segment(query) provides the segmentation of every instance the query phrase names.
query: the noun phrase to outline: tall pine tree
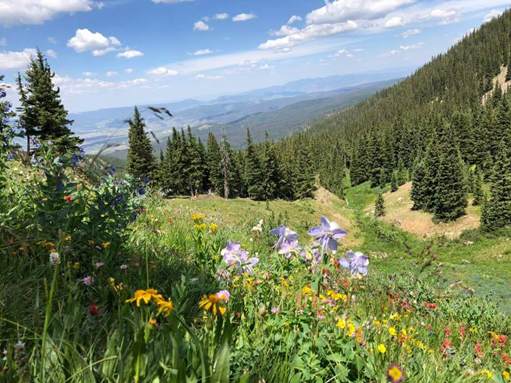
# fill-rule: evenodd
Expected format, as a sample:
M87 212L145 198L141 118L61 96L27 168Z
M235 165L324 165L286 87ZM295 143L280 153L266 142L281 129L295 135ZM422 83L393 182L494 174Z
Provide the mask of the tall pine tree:
M139 112L138 108L135 106L133 118L128 121L130 127L129 130L129 147L127 159L127 172L139 178L151 178L155 175L153 173L155 169L155 159L152 146L150 140L145 131L145 123Z

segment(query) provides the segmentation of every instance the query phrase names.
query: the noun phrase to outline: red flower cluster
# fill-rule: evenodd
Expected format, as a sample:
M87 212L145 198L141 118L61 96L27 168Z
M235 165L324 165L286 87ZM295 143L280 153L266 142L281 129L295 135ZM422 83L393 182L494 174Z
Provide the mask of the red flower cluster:
M491 347L493 347L498 343L501 348L505 348L507 343L507 337L504 335L500 335L500 336L492 338L491 343Z
M64 197L65 201L70 202L72 202L72 197L73 196L69 195Z
M445 356L447 352L448 349L452 348L452 343L449 339L445 339L442 344L441 349L442 355Z
M91 316L97 316L99 314L100 310L96 305L91 305L89 309L89 312Z
M482 347L480 343L477 343L474 349L474 354L476 357L480 357L484 356L484 352L482 351Z
M437 307L438 306L434 303L430 303L426 302L424 304L426 309L436 309Z

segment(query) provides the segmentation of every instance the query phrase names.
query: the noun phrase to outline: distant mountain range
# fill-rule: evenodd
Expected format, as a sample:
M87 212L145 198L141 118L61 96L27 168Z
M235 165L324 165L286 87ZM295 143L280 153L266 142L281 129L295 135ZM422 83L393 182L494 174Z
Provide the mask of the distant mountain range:
M211 101L185 100L177 102L150 105L156 107L165 107L173 114L173 118L160 119L146 106L139 106L148 128L161 143L161 145L154 140L154 145L157 150L165 145L166 139L171 133L173 127L180 129L189 126L198 137L204 140L210 131L219 138L224 130L234 148L239 148L243 146L246 135L246 128L249 127L255 141L263 140L267 131L271 139L279 139L297 130L306 128L311 120L332 110L352 106L375 93L398 82L404 73L382 73L335 76L295 81L284 85L255 90L234 95L220 97ZM112 147L105 152L116 157L125 157L127 148L128 125L126 121L133 113L133 107L120 107L87 112L70 114L70 119L74 120L73 131L85 140L84 146L87 152L92 153L97 152L108 143Z

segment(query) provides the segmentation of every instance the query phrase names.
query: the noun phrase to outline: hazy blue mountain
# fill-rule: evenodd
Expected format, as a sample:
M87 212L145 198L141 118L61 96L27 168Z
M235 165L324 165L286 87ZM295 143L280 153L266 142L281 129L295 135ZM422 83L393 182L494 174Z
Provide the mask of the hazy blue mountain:
M160 119L146 106L138 106L147 123L149 130L155 135L155 146L159 147L156 139L165 142L173 127L180 128L191 126L195 134L204 139L211 130L218 137L224 129L234 147L242 146L246 132L246 127L250 127L255 141L264 139L265 131L269 132L271 138L277 139L305 126L312 119L333 109L346 107L355 104L378 91L395 83L396 73L386 74L346 75L295 81L284 85L255 90L235 95L225 96L209 101L200 101L191 99L169 103L152 104L151 106L165 107L173 114L173 118ZM113 146L107 151L112 155L121 156L125 155L127 141L128 125L126 121L133 114L133 107L120 107L87 112L70 114L70 119L74 120L73 130L85 140L84 148L91 153L98 151L108 143Z

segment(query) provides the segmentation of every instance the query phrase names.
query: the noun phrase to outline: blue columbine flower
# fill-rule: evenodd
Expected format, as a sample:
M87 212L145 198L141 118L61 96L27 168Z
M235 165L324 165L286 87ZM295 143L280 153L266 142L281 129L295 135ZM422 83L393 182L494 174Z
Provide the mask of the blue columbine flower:
M333 252L337 251L338 245L337 241L346 236L347 235L347 231L340 229L339 225L335 222L330 222L326 217L321 217L321 226L314 227L308 231L308 235L315 237L317 241L320 245L322 249L322 252L325 252L329 247Z

